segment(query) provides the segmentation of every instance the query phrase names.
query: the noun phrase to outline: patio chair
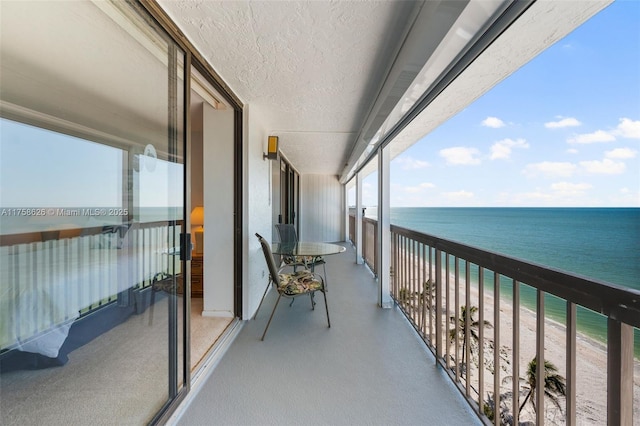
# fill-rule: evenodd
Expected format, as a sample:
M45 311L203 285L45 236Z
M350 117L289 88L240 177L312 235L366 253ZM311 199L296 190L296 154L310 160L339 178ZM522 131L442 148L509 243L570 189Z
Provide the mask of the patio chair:
M323 277L305 269L289 274L280 274L278 270L269 244L263 237L256 233L256 236L261 244L263 253L269 270L269 281L253 319L256 318L270 285L273 284L278 294L278 298L275 304L270 317L261 338L263 341L269 327L279 302L282 297L291 298L292 302L296 297L308 294L310 297L312 310L316 309L314 297L316 291L322 292L324 299L328 325L330 328L330 321L326 295Z
M323 265L323 274L326 286L327 282L326 269L326 262L322 256L283 256L283 265L281 265L281 269L287 266L291 266L295 272L299 266L304 266L305 269L310 269L315 272L315 266L319 265ZM294 224L276 224L275 226L279 236L281 243L290 243L294 244L298 242L297 233Z

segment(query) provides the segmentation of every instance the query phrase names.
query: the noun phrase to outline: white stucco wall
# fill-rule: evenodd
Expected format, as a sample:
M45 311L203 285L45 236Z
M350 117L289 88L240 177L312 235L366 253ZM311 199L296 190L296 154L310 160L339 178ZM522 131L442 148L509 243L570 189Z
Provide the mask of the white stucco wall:
M278 163L263 159L263 153L266 149L268 130L263 123L264 115L257 106L247 105L244 110L243 139L244 148L243 157L243 224L244 228L243 255L243 319L251 319L257 308L268 281L268 272L263 253L254 233L258 233L270 241L272 233L272 199L270 179L272 167Z
M304 241L318 241L329 242L344 241L344 226L344 189L336 175L307 175L301 175L300 192L300 229L299 240Z
M234 317L234 249L234 188L233 184L234 166L234 141L233 109L217 110L205 103L203 107L203 143L202 160L205 166L203 170L203 202L205 219L204 230L204 289L203 316Z

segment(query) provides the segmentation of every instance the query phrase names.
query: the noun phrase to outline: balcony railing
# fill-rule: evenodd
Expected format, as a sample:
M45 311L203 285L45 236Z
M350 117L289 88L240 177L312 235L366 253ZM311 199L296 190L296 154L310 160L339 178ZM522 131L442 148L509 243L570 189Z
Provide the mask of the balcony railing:
M375 219L367 218L363 218L362 226L363 244L363 257L365 262L375 274L377 270L378 261L376 247L378 243L378 235L377 237L378 229L377 222Z
M495 424L516 424L525 420L533 420L538 424L574 424L590 421L612 424L632 424L640 409L640 395L634 395L634 387L640 387L640 362L634 359L634 335L640 326L640 291L620 287L538 265L392 225L391 230L391 295L442 366L481 418ZM606 348L597 348L597 343L577 332L577 310L600 313L606 326ZM595 373L582 371L588 366L600 376L587 383L584 377ZM371 250L364 242L367 238L363 221L363 254ZM366 219L368 232L376 226L374 219ZM559 305L564 317L557 318Z

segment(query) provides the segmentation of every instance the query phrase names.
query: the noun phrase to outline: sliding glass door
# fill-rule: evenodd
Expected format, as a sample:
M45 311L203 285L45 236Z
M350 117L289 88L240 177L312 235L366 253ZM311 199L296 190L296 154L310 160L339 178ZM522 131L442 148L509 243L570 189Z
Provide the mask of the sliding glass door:
M185 303L181 290L180 234L184 232L184 107L185 101L184 52L142 12L125 2L2 2L0 68L0 395L0 424L74 424L82 422L143 424L152 421L185 388Z

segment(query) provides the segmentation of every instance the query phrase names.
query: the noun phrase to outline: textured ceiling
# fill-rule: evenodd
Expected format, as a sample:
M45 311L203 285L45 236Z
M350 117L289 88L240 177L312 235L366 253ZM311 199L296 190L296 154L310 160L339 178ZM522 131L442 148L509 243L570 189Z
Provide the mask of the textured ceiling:
M162 0L158 2L240 99L262 113L270 133L280 136L280 149L301 174L337 174L342 171L360 129L379 91L419 3L382 1L251 2L241 1L188 1Z
M280 150L301 174L333 174L348 178L346 171L355 164L379 126L405 91L420 69L431 70L428 59L442 57L436 50L444 36L470 39L475 31L482 31L482 24L491 21L493 12L510 3L502 0L354 1L256 1L156 0L242 102L247 104L262 117L269 133L280 136ZM594 0L587 2L537 1L470 66L393 140L391 154L393 158L469 104L613 0ZM480 24L470 31L461 13ZM364 171L375 169L375 164L369 164ZM448 49L445 56L459 51Z

